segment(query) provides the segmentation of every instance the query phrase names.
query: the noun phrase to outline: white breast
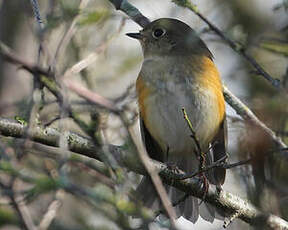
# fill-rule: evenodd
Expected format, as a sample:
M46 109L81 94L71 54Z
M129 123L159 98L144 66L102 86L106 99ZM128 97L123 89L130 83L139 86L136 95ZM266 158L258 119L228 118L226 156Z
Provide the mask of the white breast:
M190 154L194 149L194 140L190 137L191 132L183 116L182 108L186 108L185 109L196 133L196 135L203 148L206 148L211 140L211 135L213 137L218 127L216 124L218 120L216 106L213 99L213 95L209 94L209 92L203 92L197 96L193 95L192 88L190 94L180 89L180 87L175 87L174 93L156 93L145 100L145 104L147 116L147 126L151 127L150 130L151 134L159 143L164 152L165 152L169 146L169 153L182 154Z
M217 100L216 96L213 92L206 90L202 90L189 75L187 77L183 76L177 76L177 70L171 65L164 68L160 64L157 68L152 60L151 63L144 62L146 71L141 71L143 79L150 88L154 88L153 93L145 99L146 117L145 123L154 139L159 143L163 151L166 152L168 147L171 154L190 154L195 148L195 143L191 137L191 132L183 116L182 108L186 108L185 109L196 133L196 135L204 151L208 146L217 132L219 119L218 114ZM154 66L149 67L150 63ZM154 71L150 71L152 68Z

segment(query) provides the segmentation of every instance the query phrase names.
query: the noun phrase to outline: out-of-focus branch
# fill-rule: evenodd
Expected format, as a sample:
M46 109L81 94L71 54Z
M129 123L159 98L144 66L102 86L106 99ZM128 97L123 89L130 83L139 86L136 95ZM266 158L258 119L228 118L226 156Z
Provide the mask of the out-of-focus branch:
M111 101L97 94L96 96L92 91L91 91L84 87L68 79L65 79L64 82L66 87L72 91L83 97L85 94L85 99L86 99L91 102L112 112L118 114L121 112L121 108L120 108L115 104Z
M247 53L244 47L227 37L220 29L207 19L204 15L200 13L196 6L193 4L188 0L172 0L176 5L187 8L197 15L199 17L209 26L209 28L222 38L222 40L226 42L232 49L238 53L243 57L254 67L258 74L262 76L268 81L276 88L278 89L282 88L281 83L279 79L275 79L266 72L254 58Z
M125 21L127 21L123 18L121 23L116 33L114 34L97 47L94 52L92 52L87 56L81 60L79 61L70 68L67 69L63 75L63 78L68 77L69 77L73 74L77 74L81 72L81 71L85 69L99 58L100 54L104 52L112 41L117 37L122 30L125 24Z
M56 50L54 57L53 63L51 63L51 66L53 70L55 67L60 54L66 50L66 48L76 31L76 24L79 18L79 15L74 18L74 19L67 30L64 34L59 43ZM83 10L86 6L88 4L89 0L81 0L79 6L79 11Z
M9 62L18 65L20 65L20 67L32 73L36 73L42 75L40 74L47 76L47 77L51 77L52 75L52 73L48 71L48 69L43 68L38 65L28 61L23 58L21 58L10 49L10 48L0 41L0 53L3 57L5 59Z
M242 102L234 95L230 92L228 88L224 86L224 96L226 101L243 119L253 125L259 128L273 140L276 146L280 149L286 149L287 145L280 139L282 138L277 137L275 133L270 129L262 122L258 119L254 113Z
M133 128L129 123L125 116L122 115L122 121L124 122L127 129L133 142L137 149L138 155L152 181L159 198L171 222L171 226L173 230L177 229L176 224L175 222L177 218L176 213L174 209L168 196L167 192L164 187L160 177L158 174L158 172L154 166L150 161L150 158L145 147L143 142L138 143L135 137L137 136Z
M37 230L35 225L34 224L31 216L29 212L27 207L22 199L17 199L13 188L14 180L15 182L14 178L12 178L11 185L8 186L3 184L4 183L0 182L0 188L1 188L10 192L5 193L7 194L10 200L10 202L12 206L15 210L17 214L19 219L22 226L21 227L25 230Z
M177 229L175 223L176 217L176 213L172 206L166 191L158 174L153 165L149 160L148 154L142 142L138 143L135 139L136 135L133 129L125 115L119 108L117 111L117 105L112 102L89 90L79 85L68 79L66 79L65 84L69 89L78 94L78 96L82 97L91 102L93 102L97 105L103 106L104 105L107 109L111 108L112 112L116 113L120 116L129 133L134 145L136 146L138 155L140 159L148 173L154 185L160 199L167 214L170 219L173 229Z
M59 198L62 194L63 196L62 191L57 191L56 194L56 199L51 202L48 208L46 213L44 215L38 226L38 229L40 230L44 230L48 229L50 225L56 216L58 211L62 204L61 198Z
M149 23L151 21L146 17L135 7L126 0L109 0L115 7L118 10L120 10L127 14L130 18L138 24L143 27Z
M205 197L205 201L219 208L229 216L230 215L240 211L239 218L252 225L262 225L274 229L288 229L288 223L284 220L276 216L263 213L256 209L253 205L237 196L225 191L217 192L215 186L211 185ZM192 178L184 180L178 180L184 173L177 173L165 165L159 162L152 161L163 182L198 198L203 198L203 193L201 189L202 183L198 178ZM69 132L66 136L68 144L68 148L72 151L91 158L99 160L99 152L102 151L99 147L95 146L91 140ZM135 158L135 153L121 147L112 145L108 145L109 153L113 154L116 159L118 159L120 164L137 173L145 174L146 172L141 164ZM37 127L38 128L30 133L30 139L31 139L39 143L57 147L59 138L61 134L54 129ZM25 130L26 126L15 121L0 118L0 135L18 138L24 137Z

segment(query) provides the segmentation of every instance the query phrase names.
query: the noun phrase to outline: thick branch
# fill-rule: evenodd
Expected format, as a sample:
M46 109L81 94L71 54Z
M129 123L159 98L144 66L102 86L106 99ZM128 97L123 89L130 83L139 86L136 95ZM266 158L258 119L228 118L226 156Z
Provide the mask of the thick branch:
M276 216L262 213L250 204L249 202L242 199L237 196L225 191L217 192L215 187L211 185L205 198L205 201L221 209L226 214L229 216L239 211L239 218L252 225L261 225L275 229L288 229L288 223L284 220ZM174 172L165 165L159 162L153 161L155 167L159 172L159 174L164 183L168 184L196 197L201 198L203 197L203 192L201 191L202 183L198 178L194 178L183 180L178 180L183 174L180 175ZM92 141L89 139L73 133L69 133L67 136L67 140L70 150L89 157L99 160L99 153L101 149L93 145ZM119 160L120 164L137 173L145 174L145 169L141 166L140 162L135 159L135 153L126 150L122 152L122 147L110 145L108 147L110 153ZM29 133L30 139L43 144L58 147L59 143L58 142L61 134L57 131L55 129L49 128L44 129L38 126L35 130ZM18 138L24 137L26 126L15 121L6 119L0 118L0 135Z
M149 23L151 21L143 15L140 11L126 0L109 0L115 7L118 10L120 10L127 14L130 18L138 24L143 27Z

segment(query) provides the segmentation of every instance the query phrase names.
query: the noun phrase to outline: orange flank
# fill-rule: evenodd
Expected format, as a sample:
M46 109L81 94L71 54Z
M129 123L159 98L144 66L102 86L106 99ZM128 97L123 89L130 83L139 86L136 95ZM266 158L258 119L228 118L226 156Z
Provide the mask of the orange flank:
M213 91L217 98L218 107L219 119L219 124L221 124L221 123L225 117L225 103L223 93L223 89L219 73L215 65L211 59L207 57L203 57L202 62L203 67L204 71L200 73L199 79L202 84L201 85L208 90L209 90Z
M139 75L136 82L136 90L138 95L138 99L139 107L141 118L145 120L146 116L145 111L145 107L144 102L147 97L148 97L151 92L151 90L146 86L144 81L143 81L141 76Z
M198 69L196 76L197 76L197 80L201 85L203 90L212 91L216 95L215 99L215 103L217 103L219 124L225 119L225 105L223 93L222 89L222 85L219 73L215 65L211 59L205 56L202 60L198 58L197 64L201 66L202 71ZM136 82L136 90L138 95L138 99L139 107L141 117L145 122L147 118L146 115L145 101L147 97L151 94L153 89L150 89L140 75L139 75ZM148 124L146 121L145 123L146 127ZM192 63L196 63L194 59ZM194 69L194 73L196 72ZM192 67L194 66L189 66Z

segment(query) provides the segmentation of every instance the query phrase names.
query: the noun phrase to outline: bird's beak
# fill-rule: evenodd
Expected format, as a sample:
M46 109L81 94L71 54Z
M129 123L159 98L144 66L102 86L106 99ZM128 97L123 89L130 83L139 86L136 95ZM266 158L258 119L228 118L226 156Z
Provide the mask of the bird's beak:
M140 33L127 33L126 35L132 38L134 38L138 40L142 40L144 36Z

